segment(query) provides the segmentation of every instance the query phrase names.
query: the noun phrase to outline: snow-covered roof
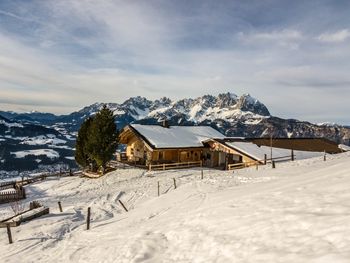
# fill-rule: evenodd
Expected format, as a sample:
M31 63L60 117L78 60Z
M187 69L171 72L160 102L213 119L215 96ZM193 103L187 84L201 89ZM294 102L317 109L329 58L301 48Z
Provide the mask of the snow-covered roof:
M227 145L255 159L256 160L264 160L264 156L266 153L267 158L270 159L271 157L271 147L265 146L259 146L253 143L249 142L226 142ZM294 155L296 159L302 159L320 156L324 154L319 152L298 151L294 151ZM277 148L273 147L272 150L272 158L278 158L291 156L291 150L289 149Z
M350 151L350 146L345 145L343 144L339 144L338 148L339 146L339 150L340 149L344 151Z
M140 134L150 143L156 148L177 148L200 147L204 146L202 142L208 139L213 138L224 138L225 136L216 130L209 126L170 126L168 129L158 125L149 125L131 124L130 126L136 130Z

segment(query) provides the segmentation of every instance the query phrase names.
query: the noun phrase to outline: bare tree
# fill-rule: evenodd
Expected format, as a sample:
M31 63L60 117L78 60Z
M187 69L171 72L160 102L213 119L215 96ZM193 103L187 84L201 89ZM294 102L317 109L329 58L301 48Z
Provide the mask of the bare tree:
M11 201L10 206L15 215L17 215L23 212L25 208L25 205L20 201L22 200L18 200L13 202L12 203Z

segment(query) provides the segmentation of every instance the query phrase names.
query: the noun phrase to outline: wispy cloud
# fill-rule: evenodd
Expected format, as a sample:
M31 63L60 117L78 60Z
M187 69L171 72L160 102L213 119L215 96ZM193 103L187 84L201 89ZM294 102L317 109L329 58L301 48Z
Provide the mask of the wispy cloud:
M344 30L340 30L333 33L324 33L318 36L317 39L322 42L334 43L338 43L343 42L350 38L350 31L347 29L342 29Z

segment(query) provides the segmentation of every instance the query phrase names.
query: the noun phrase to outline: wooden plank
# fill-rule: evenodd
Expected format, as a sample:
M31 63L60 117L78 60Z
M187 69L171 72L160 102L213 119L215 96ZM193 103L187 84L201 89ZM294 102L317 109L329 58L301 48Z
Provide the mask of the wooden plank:
M9 224L11 227L15 227L20 225L23 222L29 221L33 219L37 218L41 216L49 213L49 208L47 207L39 207L41 208L31 209L27 210L19 214L12 217L6 219L0 222L0 227L5 227ZM38 211L31 214L27 215L30 212L34 211L34 210Z

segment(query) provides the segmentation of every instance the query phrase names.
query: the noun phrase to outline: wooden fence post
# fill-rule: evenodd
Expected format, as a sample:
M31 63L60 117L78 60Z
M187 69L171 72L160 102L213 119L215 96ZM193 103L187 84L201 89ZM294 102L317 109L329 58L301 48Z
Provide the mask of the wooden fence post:
M25 189L22 185L21 188L20 187L21 191L23 200L24 199L26 199L26 194Z
M264 165L268 164L267 163L267 154L264 154Z
M6 227L7 227L7 231L9 242L9 244L12 244L13 242L11 230L10 224L7 224Z
M326 161L326 151L324 151L324 161Z
M294 151L292 148L291 153L291 161L294 161L295 160Z
M158 180L158 196L160 196L160 182Z
M201 170L201 178L203 181L204 174L203 167Z
M61 203L62 202L58 201L58 204L60 212L63 212Z
M275 161L272 161L272 168L276 168L275 163Z
M91 209L89 206L88 209L87 214L88 212L87 217L87 230L91 229L90 228L90 223L91 213Z
M177 188L176 184L176 180L177 179L173 178L174 188L175 190Z
M118 203L119 202L126 212L128 212L128 210L122 202L122 201L118 199Z

